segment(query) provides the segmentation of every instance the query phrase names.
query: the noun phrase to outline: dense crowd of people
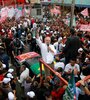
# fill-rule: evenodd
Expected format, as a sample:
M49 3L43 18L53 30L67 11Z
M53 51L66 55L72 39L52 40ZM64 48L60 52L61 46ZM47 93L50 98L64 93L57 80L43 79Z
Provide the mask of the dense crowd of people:
M19 18L21 19L17 21L13 18L14 19L8 19L3 23L1 24L0 29L0 100L63 100L63 96L67 87L67 85L65 85L63 81L62 81L48 69L49 68L44 67L45 71L45 75L43 75L41 83L40 79L41 78L35 75L32 78L30 75L30 71L25 65L21 65L20 69L15 63L15 57L26 52L31 52L33 51L39 53L46 64L48 65L57 72L61 76L66 80L69 81L72 71L74 71L75 82L79 81L81 85L78 87L76 87L76 100L89 100L90 98L90 79L86 81L82 81L83 77L90 75L90 32L84 32L79 30L79 24L86 24L90 23L90 16L85 18L81 15L79 13L76 17L77 24L76 28L75 26L71 28L67 25L65 24L65 20L68 16L55 16L48 18L47 14L41 19L36 18L32 17L25 17Z

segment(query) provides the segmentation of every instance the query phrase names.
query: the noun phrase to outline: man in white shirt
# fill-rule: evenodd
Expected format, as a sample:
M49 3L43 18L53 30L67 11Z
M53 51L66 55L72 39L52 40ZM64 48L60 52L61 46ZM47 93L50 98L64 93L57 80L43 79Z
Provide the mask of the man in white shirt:
M23 23L23 27L26 28L28 27L28 23L26 19Z
M74 69L74 74L76 82L77 81L79 77L80 70L80 66L77 64L76 63L75 59L71 59L70 62L71 63L68 63L65 67L65 71L64 69L66 76L69 76L72 72Z
M27 68L23 65L21 68L21 71L19 83L23 83L26 78L29 77L29 69Z
M42 43L42 42L39 37L39 34L37 34L36 39L37 43L39 46L41 50L42 58L46 63L52 67L53 66L51 66L54 60L54 56L56 53L56 51L53 45L51 43L50 45L51 39L50 37L46 37L45 39L45 43ZM46 76L50 75L50 71L45 67L45 70Z
M60 37L57 42L54 43L54 46L58 54L59 53L62 51L62 50L64 46L64 44L62 42L62 37Z

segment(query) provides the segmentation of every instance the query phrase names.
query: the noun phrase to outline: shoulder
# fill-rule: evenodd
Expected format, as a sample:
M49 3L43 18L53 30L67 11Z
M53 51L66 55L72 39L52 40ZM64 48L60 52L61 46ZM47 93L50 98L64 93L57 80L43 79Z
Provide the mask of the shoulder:
M65 67L70 67L71 66L69 62L68 65L67 63Z
M77 67L79 67L79 65L77 64L74 65Z
M52 45L57 45L59 43L57 42L56 42Z

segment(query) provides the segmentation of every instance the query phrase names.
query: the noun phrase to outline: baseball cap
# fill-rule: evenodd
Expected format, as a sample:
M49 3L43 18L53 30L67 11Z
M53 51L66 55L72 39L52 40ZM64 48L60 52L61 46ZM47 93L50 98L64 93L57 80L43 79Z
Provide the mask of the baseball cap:
M13 77L11 73L9 73L8 72L7 77L12 79Z
M4 84L8 84L11 80L10 78L4 78L3 81Z
M7 70L9 71L7 72L11 73L15 70L11 68Z
M8 95L8 100L14 100L14 94L11 92L9 92Z
M32 91L28 92L27 91L27 95L31 98L34 98L35 97L35 93Z

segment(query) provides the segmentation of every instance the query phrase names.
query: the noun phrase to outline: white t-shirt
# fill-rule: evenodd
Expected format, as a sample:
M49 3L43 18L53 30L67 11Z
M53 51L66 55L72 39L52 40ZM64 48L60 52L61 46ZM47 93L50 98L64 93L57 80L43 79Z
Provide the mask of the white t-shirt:
M27 20L26 22L24 21L23 25L25 29L28 25Z
M80 68L78 64L76 64L73 66L72 67L70 63L66 65L65 68L65 72L68 72L70 70L74 70L74 68L77 68L78 72L80 71Z
M24 80L28 77L29 77L29 69L27 68L21 73L19 82L22 83L23 83Z
M80 71L80 66L77 64L76 64L73 66L72 67L70 63L66 65L65 68L65 72L69 72L69 70L73 71L76 67L79 73ZM77 75L76 76L77 78Z
M37 24L35 23L33 23L33 29L36 29L37 28Z

